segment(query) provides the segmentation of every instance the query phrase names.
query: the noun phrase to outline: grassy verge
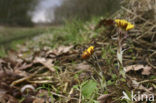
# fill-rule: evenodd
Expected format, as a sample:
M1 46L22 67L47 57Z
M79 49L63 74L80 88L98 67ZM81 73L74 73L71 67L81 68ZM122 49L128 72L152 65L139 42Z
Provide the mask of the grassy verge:
M93 28L96 24L99 19L100 18L94 18L90 21L88 21L84 22L80 20L75 19L71 21L66 21L64 25L57 27L51 27L47 28L47 30L42 33L42 35L37 36L31 40L28 41L26 47L29 48L42 48L46 46L53 48L58 47L60 45L68 45L81 44L89 42L91 39L92 38L96 37L99 33L97 30L96 33L93 29Z
M40 27L29 28L13 27L3 27L1 28L0 29L0 57L3 57L7 55L7 51L10 49L16 50L18 48L16 48L18 44L24 44L25 42L29 40L35 36L40 35L48 31L49 29L50 28L52 31L53 27Z

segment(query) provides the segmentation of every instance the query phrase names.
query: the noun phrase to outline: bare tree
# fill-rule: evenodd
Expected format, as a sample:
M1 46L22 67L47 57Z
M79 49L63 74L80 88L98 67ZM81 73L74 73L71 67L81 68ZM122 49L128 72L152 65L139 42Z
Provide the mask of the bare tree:
M120 0L64 0L63 4L62 5L62 6L56 8L55 11L55 17L57 21L62 21L64 19L70 19L76 17L81 18L83 20L87 20L91 18L93 16L104 16L109 15L115 11L115 10L119 9L120 5Z
M28 26L32 25L31 18L28 14L27 16L28 11L33 8L33 6L36 0L0 0L0 24L3 25L15 25Z

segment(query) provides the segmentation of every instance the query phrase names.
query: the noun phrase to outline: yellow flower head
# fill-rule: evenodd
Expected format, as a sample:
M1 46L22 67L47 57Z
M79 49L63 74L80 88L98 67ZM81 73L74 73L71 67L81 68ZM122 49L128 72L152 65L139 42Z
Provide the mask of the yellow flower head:
M91 46L83 52L81 56L83 60L84 59L87 59L88 58L93 54L94 50L94 46Z
M118 27L122 28L124 30L128 31L134 28L134 25L129 22L125 20L117 19L115 19L115 22L117 26Z

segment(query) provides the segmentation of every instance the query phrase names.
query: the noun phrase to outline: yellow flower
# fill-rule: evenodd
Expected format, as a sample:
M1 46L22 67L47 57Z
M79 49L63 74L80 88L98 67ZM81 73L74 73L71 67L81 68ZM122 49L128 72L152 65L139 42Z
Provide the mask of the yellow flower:
M94 50L94 46L91 46L83 52L81 56L83 60L84 59L87 59L88 58L93 54Z
M118 27L122 28L124 30L128 31L134 28L134 25L129 22L125 20L119 19L115 19L115 22L117 26Z

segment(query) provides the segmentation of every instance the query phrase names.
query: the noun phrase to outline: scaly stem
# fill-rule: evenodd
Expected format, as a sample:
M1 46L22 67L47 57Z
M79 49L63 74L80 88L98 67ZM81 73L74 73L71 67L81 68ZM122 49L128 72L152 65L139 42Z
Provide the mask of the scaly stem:
M119 68L122 68L123 63L122 60L123 56L121 55L123 54L122 49L122 44L123 38L122 40L122 35L121 31L119 31L118 42L117 56L117 57L119 64Z
M118 64L118 68L120 72L120 73L125 79L125 73L123 69L123 49L122 51L123 44L123 40L126 39L127 35L127 32L126 34L124 33L120 30L117 32L119 33L118 38L118 45L117 54Z
M104 90L104 85L106 81L105 82L105 78L101 67L98 61L97 55L95 54L91 56L95 59L95 66L96 64L99 70L99 73L96 69L95 71L98 75L99 76L99 80L102 88L103 88L103 92Z

